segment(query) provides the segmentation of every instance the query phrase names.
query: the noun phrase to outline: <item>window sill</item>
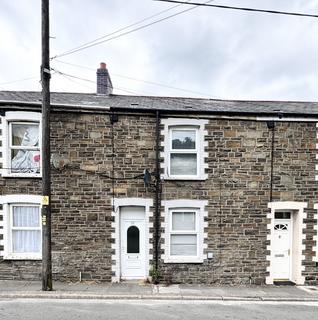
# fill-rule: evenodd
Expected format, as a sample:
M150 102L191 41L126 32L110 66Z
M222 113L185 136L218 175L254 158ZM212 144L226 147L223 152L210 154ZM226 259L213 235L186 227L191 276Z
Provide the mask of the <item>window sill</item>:
M42 178L42 175L40 174L13 174L3 173L1 176L4 178Z
M185 181L204 181L208 179L208 175L201 176L197 177L199 176L190 177L192 176L168 176L164 175L161 177L165 180L169 180L178 181L178 180Z
M35 254L11 254L5 255L3 256L3 260L42 260L42 256L43 255L34 253Z
M171 258L164 259L164 263L193 263L200 264L204 262L203 258L191 258L187 257L181 258L173 258L169 257Z

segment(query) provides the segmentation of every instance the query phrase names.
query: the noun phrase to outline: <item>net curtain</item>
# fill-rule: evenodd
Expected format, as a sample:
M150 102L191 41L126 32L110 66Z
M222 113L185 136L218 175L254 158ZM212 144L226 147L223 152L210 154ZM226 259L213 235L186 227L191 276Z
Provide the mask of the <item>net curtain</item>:
M39 229L39 207L31 206L13 206L12 240L13 248L13 252L17 253L38 252L40 251L41 241L40 242L41 233ZM28 228L28 230L24 230L24 228Z

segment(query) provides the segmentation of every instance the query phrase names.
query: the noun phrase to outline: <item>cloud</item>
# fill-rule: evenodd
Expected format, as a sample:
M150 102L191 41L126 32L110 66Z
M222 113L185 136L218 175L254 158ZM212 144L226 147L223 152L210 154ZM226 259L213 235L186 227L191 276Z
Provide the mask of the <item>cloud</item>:
M290 17L232 11L209 8L198 8L125 36L62 58L61 60L93 68L90 70L68 66L57 62L51 62L54 67L63 72L94 81L96 76L95 70L101 61L105 61L111 73L152 81L220 97L239 99L318 100L317 86L318 82L318 44L315 38L318 31L317 19ZM105 1L99 0L83 1L70 0L66 1L51 1L51 35L56 38L51 40L51 55L61 53L173 6L169 4L146 0L111 0ZM0 4L0 21L2 49L0 53L0 84L12 80L25 78L39 74L41 46L40 41L40 1L2 0ZM227 0L226 4L248 6L268 9L318 13L318 1L292 0L271 1L249 0L241 1ZM198 96L191 93L187 93L114 76L113 81L117 93L126 93L118 89L156 95L175 95ZM65 77L55 74L52 78L51 87L53 91L95 91L95 84ZM1 86L14 90L39 90L38 79ZM181 6L155 19L183 10L189 7ZM225 4L224 0L213 3Z

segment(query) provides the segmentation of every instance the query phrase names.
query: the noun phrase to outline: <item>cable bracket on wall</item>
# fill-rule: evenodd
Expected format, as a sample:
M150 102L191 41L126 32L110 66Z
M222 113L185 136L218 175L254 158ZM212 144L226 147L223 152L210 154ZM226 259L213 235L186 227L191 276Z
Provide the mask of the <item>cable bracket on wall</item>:
M109 115L111 124L113 124L119 121L118 116L118 114L112 113Z

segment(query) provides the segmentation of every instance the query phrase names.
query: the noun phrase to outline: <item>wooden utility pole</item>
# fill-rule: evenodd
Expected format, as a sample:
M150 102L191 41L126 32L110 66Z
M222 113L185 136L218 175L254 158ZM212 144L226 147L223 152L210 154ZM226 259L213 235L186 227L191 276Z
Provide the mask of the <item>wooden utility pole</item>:
M52 280L52 270L51 247L51 183L50 160L50 71L49 48L49 0L42 0L42 60L41 71L42 93L42 207L41 211L42 223L42 291L50 291L53 289Z

